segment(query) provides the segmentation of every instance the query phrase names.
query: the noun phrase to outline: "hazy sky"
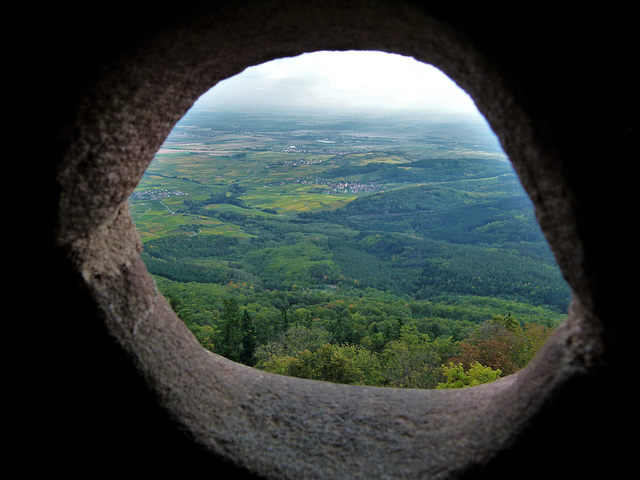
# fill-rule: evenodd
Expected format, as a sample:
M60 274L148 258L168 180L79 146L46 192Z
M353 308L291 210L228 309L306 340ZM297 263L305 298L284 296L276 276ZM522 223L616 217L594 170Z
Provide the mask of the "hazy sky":
M403 56L377 52L350 51L346 52L330 52L324 51L304 54L300 56L280 59L248 68L243 72L219 83L201 97L194 107L226 110L230 108L253 109L294 106L303 107L360 108L364 107L409 109L445 113L476 114L477 110L471 98L443 73L434 67Z

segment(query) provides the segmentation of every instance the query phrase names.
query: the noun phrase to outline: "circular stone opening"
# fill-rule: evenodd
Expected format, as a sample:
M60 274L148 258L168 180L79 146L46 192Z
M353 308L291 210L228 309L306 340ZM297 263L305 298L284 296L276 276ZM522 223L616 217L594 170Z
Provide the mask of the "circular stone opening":
M230 7L225 16L210 11L143 45L111 66L83 98L71 143L58 174L60 189L58 242L90 292L109 332L129 355L160 401L196 442L214 454L269 478L446 478L487 463L522 433L555 390L584 367L594 346L579 302L575 302L566 322L529 367L520 373L485 386L457 391L401 390L338 385L271 375L227 361L202 349L157 290L140 257L140 243L127 208L127 199L171 128L204 91L221 79L269 59L311 51L352 48L386 51L408 55L437 66L454 78L471 94L497 133L538 208L542 226L560 259L572 246L572 232L558 231L569 213L561 182L552 181L559 167L538 149L528 118L495 73L467 43L445 27L411 7L391 9L383 1L367 7L344 5L337 16L333 8L312 5L303 12L288 3L276 12L262 3L250 11ZM262 28L253 28L259 18Z

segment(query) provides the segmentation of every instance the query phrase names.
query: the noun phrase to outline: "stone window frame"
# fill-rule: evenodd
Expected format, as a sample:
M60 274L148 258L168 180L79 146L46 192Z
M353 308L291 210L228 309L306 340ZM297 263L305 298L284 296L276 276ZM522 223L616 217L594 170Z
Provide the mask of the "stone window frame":
M57 241L93 299L107 330L127 353L162 405L195 442L214 454L267 478L452 478L458 473L488 464L502 452L511 448L545 411L551 400L589 373L600 362L602 328L594 315L587 278L581 271L583 247L572 218L575 200L563 177L561 155L541 140L532 118L520 104L514 90L466 38L411 5L353 1L338 6L312 2L303 9L294 3L258 3L252 9L237 7L202 12L198 18L185 19L156 36L148 38L103 70L90 90L83 94L65 157L56 175L60 189ZM376 50L408 55L441 69L469 93L499 138L535 206L536 215L574 295L568 316L529 366L518 373L487 385L461 390L411 390L338 385L274 375L234 363L204 350L162 297L139 256L142 247L128 210L127 199L165 138L199 96L221 80L265 61L316 50Z

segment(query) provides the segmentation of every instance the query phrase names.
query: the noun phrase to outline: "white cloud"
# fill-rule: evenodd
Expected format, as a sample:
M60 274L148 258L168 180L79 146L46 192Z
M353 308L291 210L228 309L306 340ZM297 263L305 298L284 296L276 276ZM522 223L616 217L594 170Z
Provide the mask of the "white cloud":
M468 113L478 113L470 97L442 72L434 67L403 56L378 52L349 51L343 52L330 52L324 51L304 54L297 57L283 58L248 68L243 72L221 82L201 97L196 106L202 108L260 108L296 106L301 107L356 107L399 108L437 112Z

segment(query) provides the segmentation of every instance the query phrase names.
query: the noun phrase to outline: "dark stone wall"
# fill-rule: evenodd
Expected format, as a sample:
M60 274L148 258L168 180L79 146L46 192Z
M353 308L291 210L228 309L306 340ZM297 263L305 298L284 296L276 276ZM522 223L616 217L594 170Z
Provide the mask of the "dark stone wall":
M633 233L637 200L632 167L637 157L637 27L625 6L586 6L562 10L555 4L514 2L509 8L486 7L481 1L463 8L455 2L259 1L244 4L185 0L170 3L128 1L33 4L25 3L5 9L5 124L5 223L7 283L5 290L5 390L9 464L17 468L18 478L55 473L70 477L204 475L239 478L260 475L271 478L521 478L582 478L623 477L633 460L629 437L637 427L638 394L633 389L638 330L634 300L637 240ZM193 101L216 81L269 58L327 48L375 48L415 55L442 68L472 95L503 143L535 204L539 220L574 292L574 305L565 326L528 371L495 387L448 398L412 393L358 391L266 378L201 354L158 298L136 256L139 246L122 204L160 143ZM353 419L354 432L374 432L370 438L359 434L338 450L324 444L320 426L339 413L355 418L362 411L371 417ZM308 430L261 424L266 412L287 407L288 420L309 426ZM231 418L241 400L246 413L230 425L202 414L201 404ZM385 441L406 452L389 458L377 474L366 467L385 452ZM274 438L275 428L282 438L271 454L260 451L262 429ZM318 453L313 459L295 451L295 441ZM400 415L412 424L394 435ZM154 321L137 329L139 320L151 312ZM196 370L179 370L195 360ZM384 406L402 409L395 417Z

